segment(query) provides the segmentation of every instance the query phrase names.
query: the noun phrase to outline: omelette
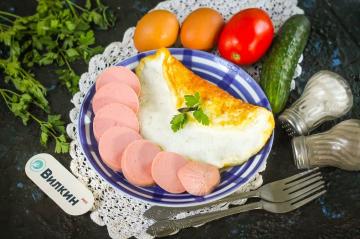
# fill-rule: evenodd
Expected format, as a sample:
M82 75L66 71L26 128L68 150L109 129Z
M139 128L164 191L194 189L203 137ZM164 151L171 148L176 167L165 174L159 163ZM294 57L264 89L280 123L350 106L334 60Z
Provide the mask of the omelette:
M220 168L230 166L241 165L262 149L271 135L274 128L274 118L272 112L262 107L252 105L234 97L220 88L197 75L187 68L166 49L162 47L155 54L142 58L136 69L136 73L141 82L140 107L138 114L141 134L146 139L158 144L164 150L180 154L191 160L205 162ZM194 95L197 91L200 95L201 107L209 119L209 125L203 125L194 119L192 114L188 114L188 121L182 130L175 132L171 129L170 121L174 115L179 114L178 109L185 106L184 95Z

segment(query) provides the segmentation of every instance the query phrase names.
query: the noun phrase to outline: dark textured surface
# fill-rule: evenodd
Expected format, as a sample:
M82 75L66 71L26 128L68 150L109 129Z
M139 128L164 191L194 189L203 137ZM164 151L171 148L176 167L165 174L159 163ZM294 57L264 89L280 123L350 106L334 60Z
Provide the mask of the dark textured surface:
M46 150L39 145L37 125L33 124L25 127L8 112L3 102L0 102L0 167L1 173L0 218L1 238L108 238L106 228L98 226L91 221L88 214L77 217L72 217L65 214L26 177L23 169L26 161L34 154L42 152L52 153L52 150ZM306 206L291 213L279 215L258 211L244 213L211 223L202 227L184 230L171 238L360 238L360 173L328 168L322 170L328 182L328 194ZM309 17L312 23L312 32L304 54L303 73L297 81L298 86L297 91L292 93L289 103L293 102L300 94L308 78L318 70L327 69L337 72L350 81L355 98L355 105L352 111L343 118L360 118L360 0L354 0L301 0L299 5ZM120 40L125 30L132 25L148 10L155 6L158 1L105 0L115 11L118 17L116 27L110 31L97 33L98 43L105 46L111 42ZM289 138L279 129L277 129L275 142L264 176L264 181L268 182L291 175L297 171L292 161ZM70 101L71 95L62 87L54 85L54 76L52 67L40 71L34 69L40 79L47 87L56 89L49 92L49 100L54 111L61 113L67 119L71 106ZM2 0L0 4L0 10L13 11L20 15L30 15L35 9L36 1ZM55 155L62 164L69 167L70 155ZM80 73L86 71L86 65L78 64L75 69ZM326 130L337 122L325 123L318 131Z

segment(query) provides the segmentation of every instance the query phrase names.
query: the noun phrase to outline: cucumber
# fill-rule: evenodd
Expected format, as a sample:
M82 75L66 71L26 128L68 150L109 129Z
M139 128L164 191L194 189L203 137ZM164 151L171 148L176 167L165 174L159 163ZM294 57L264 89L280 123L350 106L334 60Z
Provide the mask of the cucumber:
M264 61L262 68L260 79L260 84L268 98L271 105L272 109L275 114L279 113L284 109L290 92L290 85L294 75L297 64L302 53L303 52L309 36L311 27L308 18L304 15L294 15L287 20L283 25L275 38L272 46Z

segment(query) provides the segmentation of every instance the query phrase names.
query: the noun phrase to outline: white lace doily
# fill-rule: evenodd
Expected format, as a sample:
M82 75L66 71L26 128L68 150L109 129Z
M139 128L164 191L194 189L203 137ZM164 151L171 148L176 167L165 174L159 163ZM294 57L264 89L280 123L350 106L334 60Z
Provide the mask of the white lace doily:
M85 95L90 87L95 81L97 75L106 68L122 60L137 54L133 44L132 35L133 37L134 27L127 29L121 42L115 42L110 44L103 53L95 56L90 60L89 65L88 72L82 74L79 85L80 91L74 95L72 102L75 106L70 112L71 123L67 127L67 133L72 140L70 154L72 158L70 167L74 175L88 187L93 192L95 199L95 203L92 210L91 219L99 225L106 225L111 238L128 238L132 236L139 238L152 238L145 230L154 222L143 217L143 213L150 206L147 204L122 194L114 189L102 179L97 174L87 163L80 147L80 144L77 138L77 122L79 109ZM216 0L174 0L159 3L154 9L166 9L176 14L180 23L192 11L200 7L209 7L218 10L227 20L234 14L243 9L251 7L258 7L266 10L269 14L277 30L286 19L295 14L304 13L301 9L297 7L297 0L228 0L224 1ZM238 192L253 190L259 187L262 183L262 176L258 173L251 181L240 188ZM252 75L254 79L258 80L259 72L259 64L254 65L245 69ZM220 205L213 208L208 208L203 211L226 209L229 205ZM296 71L296 77L302 72L299 64ZM187 214L177 216L178 218L186 216ZM238 202L240 204L246 202L243 200ZM265 164L261 171L265 170Z

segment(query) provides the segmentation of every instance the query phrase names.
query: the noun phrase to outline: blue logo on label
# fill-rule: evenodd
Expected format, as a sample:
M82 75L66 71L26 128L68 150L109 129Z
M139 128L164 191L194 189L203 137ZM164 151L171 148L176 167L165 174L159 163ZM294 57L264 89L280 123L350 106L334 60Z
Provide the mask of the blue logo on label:
M35 159L31 161L30 166L31 170L37 172L42 171L45 167L45 161L41 159Z

